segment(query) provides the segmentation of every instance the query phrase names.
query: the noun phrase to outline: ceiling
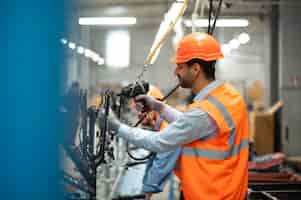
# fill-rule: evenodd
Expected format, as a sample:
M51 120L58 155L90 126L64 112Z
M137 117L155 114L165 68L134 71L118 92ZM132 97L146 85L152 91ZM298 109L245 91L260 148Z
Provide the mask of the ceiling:
M80 17L106 17L127 16L136 17L138 21L144 25L149 24L158 23L158 21L161 21L164 14L168 10L170 6L175 0L77 0L80 9L79 13ZM256 16L261 17L267 15L269 15L272 5L290 5L301 4L301 0L223 0L222 8L221 10L220 17L228 17L234 16L241 17ZM200 0L200 6L198 10L198 16L208 17L208 5L209 0ZM188 0L188 7L185 12L184 17L190 19L192 14L195 9L195 5L197 0ZM219 0L213 0L216 9ZM201 7L205 8L201 14Z
M101 16L105 15L109 16L114 15L114 16L121 15L134 15L137 17L155 17L159 14L160 15L166 11L174 0L77 0L79 4L81 12L81 15ZM223 3L221 15L228 16L238 15L239 16L247 16L254 15L267 14L271 5L284 4L301 4L300 0L223 0ZM195 6L196 0L188 0L189 4L185 14L187 16L191 15L193 11ZM200 0L200 5L204 6L205 14L208 9L208 0ZM213 0L213 1L216 6L219 0Z

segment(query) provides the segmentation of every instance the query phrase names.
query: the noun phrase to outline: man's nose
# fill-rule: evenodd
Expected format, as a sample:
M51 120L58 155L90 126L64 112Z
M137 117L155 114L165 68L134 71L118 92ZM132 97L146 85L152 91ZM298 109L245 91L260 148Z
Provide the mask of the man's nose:
M178 73L178 68L177 66L174 70L174 75L176 75L177 77Z

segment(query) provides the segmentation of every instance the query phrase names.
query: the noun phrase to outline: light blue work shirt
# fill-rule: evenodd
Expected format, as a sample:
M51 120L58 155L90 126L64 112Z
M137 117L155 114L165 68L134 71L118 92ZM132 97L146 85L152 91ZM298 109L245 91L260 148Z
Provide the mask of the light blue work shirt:
M163 111L161 117L162 117L171 124L158 134L153 131L145 130L138 128L132 128L126 125L121 125L118 132L118 135L139 147L147 149L154 152L159 152L149 161L143 181L143 192L149 192L154 193L163 191L164 184L174 168L181 153L182 147L180 146L196 140L205 140L214 135L217 131L217 126L214 120L205 112L199 108L195 108L183 113L180 112L167 106L168 112ZM224 82L216 80L212 82L204 88L194 97L193 101L195 102L203 100L211 91L221 85Z

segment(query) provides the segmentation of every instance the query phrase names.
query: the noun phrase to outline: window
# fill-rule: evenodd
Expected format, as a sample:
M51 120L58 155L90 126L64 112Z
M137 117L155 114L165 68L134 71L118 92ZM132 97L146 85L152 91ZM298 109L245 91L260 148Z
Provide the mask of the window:
M127 31L110 31L108 35L106 42L106 62L108 66L108 67L115 68L123 68L128 67L129 63L130 51L130 39L129 32Z

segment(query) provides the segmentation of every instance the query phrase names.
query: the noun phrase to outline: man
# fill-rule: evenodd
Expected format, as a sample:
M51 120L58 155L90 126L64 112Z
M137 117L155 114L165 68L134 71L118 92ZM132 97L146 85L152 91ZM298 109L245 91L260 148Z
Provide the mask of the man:
M121 137L136 145L155 152L163 152L172 150L182 147L181 155L178 160L178 164L176 168L176 173L181 182L181 189L183 192L185 200L196 200L200 199L211 200L219 199L236 200L244 199L247 193L248 175L248 123L246 106L242 97L233 87L228 84L215 80L215 70L214 66L216 61L223 57L219 43L211 36L204 33L193 33L184 37L179 44L176 55L172 60L177 65L175 72L179 80L181 87L190 89L196 95L192 104L188 105L186 112L181 113L165 104L148 96L139 96L135 100L142 102L148 110L154 110L160 113L160 116L170 123L160 134L137 128L133 128L121 123L112 115L109 118L109 123L112 129Z

